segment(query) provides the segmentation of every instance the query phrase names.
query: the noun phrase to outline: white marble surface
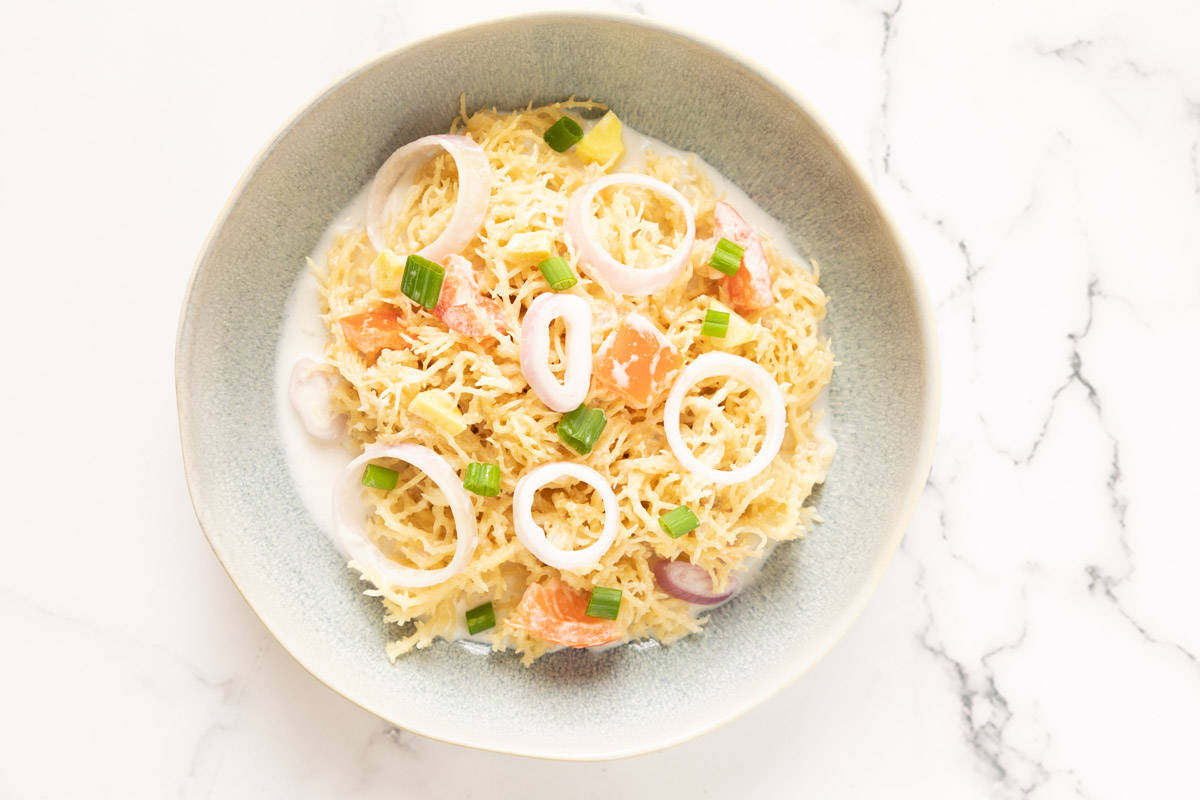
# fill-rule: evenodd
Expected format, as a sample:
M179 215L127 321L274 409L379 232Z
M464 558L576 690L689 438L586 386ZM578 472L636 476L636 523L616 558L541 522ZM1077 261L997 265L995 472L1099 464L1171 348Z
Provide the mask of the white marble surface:
M0 589L0 797L505 797L1156 798L1198 796L1200 739L1200 526L1196 519L1200 323L1200 7L1192 0L931 0L807 2L784 14L759 1L722 4L652 0L607 4L683 24L750 53L807 94L879 185L920 259L936 306L944 361L944 421L931 479L898 557L864 616L827 660L775 699L710 735L660 754L596 766L546 763L468 751L398 732L326 690L294 664L247 609L202 539L186 496L177 439L171 368L178 307L194 255L229 190L264 140L321 85L375 52L464 22L558 3L245 2L86 4L0 2L0 218L4 225L0 469L4 543Z

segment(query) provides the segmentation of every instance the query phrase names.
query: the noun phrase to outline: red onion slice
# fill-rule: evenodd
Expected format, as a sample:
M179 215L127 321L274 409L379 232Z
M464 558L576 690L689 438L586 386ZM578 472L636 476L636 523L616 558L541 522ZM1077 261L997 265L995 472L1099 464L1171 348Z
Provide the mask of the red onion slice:
M335 538L342 549L375 586L386 593L394 587L421 588L436 585L456 575L466 567L476 548L477 530L474 508L460 480L448 463L432 449L418 445L405 443L397 445L372 445L347 465L335 486L333 500ZM444 568L424 570L402 566L391 560L370 541L365 528L367 514L361 495L362 474L367 462L383 458L391 458L406 462L424 471L447 497L452 511L456 532L456 547L451 562Z
M417 254L439 263L448 255L461 252L478 232L485 216L491 189L492 175L485 151L469 137L460 135L432 135L414 141L396 150L377 171L368 193L367 218L368 237L377 251L386 249L389 201L398 184L411 177L412 173L440 149L444 149L455 161L458 173L458 195L455 209L447 226L435 240L421 249Z
M695 236L694 210L681 194L666 183L644 175L630 174L614 174L588 183L575 192L569 202L566 217L566 231L569 245L578 255L581 264L601 283L616 293L634 296L644 296L664 288L675 280L683 271L691 252ZM596 194L607 187L622 185L640 187L656 193L678 206L684 214L686 222L685 235L668 261L657 267L646 269L635 268L618 261L610 255L596 236L592 222L591 205Z
M738 591L739 583L736 576L731 576L729 586L725 592L715 593L708 571L684 561L657 560L651 566L659 585L667 594L690 603L701 605L716 605L726 600Z
M522 373L532 389L542 402L554 411L566 413L583 403L589 390L592 370L591 329L591 313L588 303L579 296L543 293L537 296L526 313L522 323L520 347L520 364ZM560 384L548 367L550 343L549 329L553 320L562 317L566 327L565 380Z
M583 465L569 462L556 462L537 467L522 477L514 488L513 515L514 527L518 538L532 554L544 563L555 568L574 571L585 571L594 566L613 544L618 529L619 509L616 497L607 480L596 471ZM560 477L571 477L588 484L600 495L605 509L605 521L600 537L589 546L578 550L562 550L549 542L544 531L532 518L532 506L537 490Z
M677 459L688 470L713 484L732 484L750 479L767 467L777 454L783 442L786 424L786 408L782 391L772 376L759 365L742 357L726 353L709 352L698 357L682 371L672 388L664 407L664 426L668 442ZM766 419L766 434L760 450L748 464L732 470L719 470L703 464L692 453L683 441L680 429L680 415L683 398L693 386L703 380L719 376L731 377L742 381L757 393L763 405L762 412Z
M334 414L331 403L331 394L340 376L335 367L318 357L305 355L297 359L292 368L289 383L289 399L303 426L310 436L321 441L332 442L342 439L347 433L347 420L345 414Z

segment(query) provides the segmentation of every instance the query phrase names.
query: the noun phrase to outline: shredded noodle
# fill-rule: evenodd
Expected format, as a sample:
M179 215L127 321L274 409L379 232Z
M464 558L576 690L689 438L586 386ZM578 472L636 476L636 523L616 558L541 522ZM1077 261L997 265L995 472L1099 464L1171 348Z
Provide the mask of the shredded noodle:
M782 449L768 469L749 481L731 486L709 486L683 471L668 447L662 427L662 399L649 409L632 409L593 380L587 405L604 409L609 423L590 455L582 457L565 447L554 432L561 415L544 407L521 375L515 333L524 310L545 287L537 260L508 250L509 238L528 231L547 231L580 279L574 290L592 301L594 350L628 311L637 311L659 326L687 362L716 346L699 332L705 311L719 294L718 274L703 264L713 247L715 188L695 161L647 153L644 172L677 188L696 209L697 240L684 275L661 292L642 298L616 296L589 279L563 242L564 211L572 191L604 174L604 167L552 152L542 141L542 133L562 115L603 108L600 104L570 101L513 113L462 110L450 131L470 136L485 149L495 178L485 223L464 254L475 265L482 293L500 303L513 335L479 341L451 331L431 314L412 312L407 321L411 349L386 350L372 363L345 342L336 320L398 299L373 287L369 268L376 255L363 228L339 234L318 277L330 340L326 354L345 379L335 391L334 407L348 416L350 435L361 444L411 441L434 449L460 474L469 462L498 463L504 479L499 497L471 497L478 517L479 544L467 569L438 586L367 591L381 597L398 637L386 647L390 658L465 634L464 611L492 600L498 624L486 634L495 650L514 649L529 664L554 646L503 623L529 583L556 577L584 593L597 584L622 590L619 622L631 639L652 637L665 644L701 629L708 620L656 587L652 559L683 557L708 571L718 591L727 587L732 573L779 541L801 537L818 518L804 502L826 475L833 447L817 433L812 403L831 377L834 361L829 341L818 331L826 306L815 263L810 269L788 260L764 237L777 302L750 319L761 327L756 338L735 351L763 366L780 383L786 399L788 432ZM578 574L545 566L519 543L512 527L512 489L521 475L542 463L579 459L608 478L620 502L621 524L615 543L594 569ZM363 490L375 512L368 529L375 542L400 563L424 569L446 565L454 549L454 525L447 500L423 474L400 465L400 483L394 491ZM746 464L764 436L756 397L737 381L705 381L693 390L683 405L684 439L703 462L722 468ZM644 267L661 263L682 236L683 215L650 193L616 187L600 194L594 207L598 232L615 258ZM451 216L457 191L455 164L445 155L430 160L398 203L388 241L397 253L411 252L436 238ZM559 481L538 493L533 515L559 547L582 547L594 539L603 525L603 506L589 486ZM415 394L430 387L443 389L456 401L469 429L449 437L406 410ZM686 503L699 518L700 527L675 540L660 530L658 516ZM562 336L554 335L551 348L551 368L561 375Z

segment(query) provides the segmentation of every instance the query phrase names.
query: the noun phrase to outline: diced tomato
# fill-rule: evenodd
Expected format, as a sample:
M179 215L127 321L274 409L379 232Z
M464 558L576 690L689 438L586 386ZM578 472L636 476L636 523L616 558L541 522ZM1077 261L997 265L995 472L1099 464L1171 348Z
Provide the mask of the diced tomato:
M402 335L405 330L404 322L394 309L388 306L363 313L347 316L338 320L344 337L348 343L363 355L371 357L377 356L383 349L399 349L411 346Z
M605 339L596 355L594 373L600 382L635 406L647 407L666 389L682 363L682 358L676 349L650 321L635 312L624 317L616 329Z
M440 296L433 313L451 329L465 336L480 339L492 332L505 333L508 328L499 303L481 295L476 279L474 267L467 259L457 255L451 255L446 259L445 273Z
M727 203L719 202L715 206L716 237L727 239L741 246L744 251L740 269L736 274L724 277L724 284L729 296L730 306L739 313L748 313L764 309L774 303L769 268L762 242L751 226Z
M621 639L624 635L624 629L615 621L586 617L589 598L556 578L541 584L530 584L526 589L514 613L505 621L508 626L524 630L545 641L567 647L588 647L606 644Z

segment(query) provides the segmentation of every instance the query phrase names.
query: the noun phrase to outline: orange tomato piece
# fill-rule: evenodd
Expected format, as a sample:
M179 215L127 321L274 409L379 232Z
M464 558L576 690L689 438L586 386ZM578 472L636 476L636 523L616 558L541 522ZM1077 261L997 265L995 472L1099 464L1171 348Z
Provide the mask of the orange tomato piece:
M724 277L723 281L729 298L729 305L739 313L750 313L764 309L774 303L769 267L761 240L750 225L727 203L719 202L715 206L716 237L728 239L744 249L740 270L736 274Z
M555 578L540 584L530 584L526 589L514 613L507 619L505 624L525 631L548 642L567 647L590 647L617 641L625 635L623 628L615 621L585 617L589 601L587 596L573 589L559 579Z
M617 328L605 339L596 355L594 373L601 383L633 405L646 408L666 389L682 363L682 357L670 342L649 320L637 313L630 313L622 319Z
M508 329L500 305L480 293L472 263L462 256L452 255L447 258L441 293L433 313L452 330L474 339L480 339L492 332L506 333Z
M383 349L399 349L411 346L402 335L405 330L404 322L394 309L389 306L362 313L343 317L338 320L344 337L351 346L363 355L371 357L377 356Z

